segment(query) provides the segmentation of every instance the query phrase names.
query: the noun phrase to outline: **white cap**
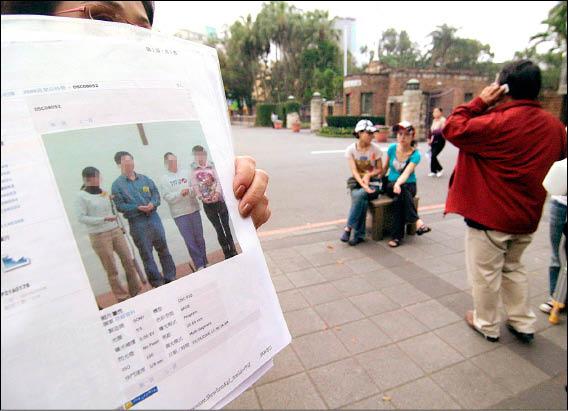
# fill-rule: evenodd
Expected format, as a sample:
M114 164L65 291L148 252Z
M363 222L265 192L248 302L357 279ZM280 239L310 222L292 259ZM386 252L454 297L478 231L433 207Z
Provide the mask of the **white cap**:
M404 120L405 121L402 121L393 127L393 131L396 132L402 129L407 130L409 129L414 130L414 126L408 121Z
M364 120L361 120L356 124L354 132L357 133L363 131L365 131L374 132L376 129L371 121L366 119L362 119Z

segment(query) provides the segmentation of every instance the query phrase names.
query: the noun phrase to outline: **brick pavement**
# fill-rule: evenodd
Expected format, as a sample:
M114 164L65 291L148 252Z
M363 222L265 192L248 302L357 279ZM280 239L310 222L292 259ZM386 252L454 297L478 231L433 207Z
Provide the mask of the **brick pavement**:
M358 409L566 409L566 322L553 327L536 307L546 298L549 249L546 216L523 260L530 274L531 301L538 318L536 342L530 347L521 345L503 328L500 343L489 343L470 330L461 318L471 306L470 288L464 270L464 223L459 217L436 214L426 217L434 231L425 236L408 238L404 246L390 250L384 241L377 243L371 241L352 248L338 241L340 226L302 234L263 240L263 247L279 299L293 339L292 344L275 357L273 368L249 390L226 408L233 409L312 409L335 408Z

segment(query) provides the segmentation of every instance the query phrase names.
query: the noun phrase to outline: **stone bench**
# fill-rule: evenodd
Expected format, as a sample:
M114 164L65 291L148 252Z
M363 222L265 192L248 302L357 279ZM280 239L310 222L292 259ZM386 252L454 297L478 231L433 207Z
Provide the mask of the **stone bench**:
M372 239L376 241L382 240L384 236L384 232L391 232L393 224L393 213L392 209L393 199L385 195L381 195L378 199L371 201L369 205L369 210L371 214L372 222ZM416 232L416 224L407 224L406 230L408 235L414 235ZM415 206L418 210L419 198L417 195L414 199Z

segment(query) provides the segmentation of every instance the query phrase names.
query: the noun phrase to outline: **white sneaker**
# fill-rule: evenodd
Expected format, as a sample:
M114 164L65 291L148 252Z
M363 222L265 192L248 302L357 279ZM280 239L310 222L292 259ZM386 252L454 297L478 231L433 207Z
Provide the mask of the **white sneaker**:
M547 302L543 303L538 307L540 311L544 312L542 313L550 314L551 311L553 307L552 303L553 304L551 299L550 298Z
M436 177L439 178L443 176L443 172L442 171L438 171L440 172L436 173Z
M436 176L436 173L431 172L427 175L430 177L432 177Z

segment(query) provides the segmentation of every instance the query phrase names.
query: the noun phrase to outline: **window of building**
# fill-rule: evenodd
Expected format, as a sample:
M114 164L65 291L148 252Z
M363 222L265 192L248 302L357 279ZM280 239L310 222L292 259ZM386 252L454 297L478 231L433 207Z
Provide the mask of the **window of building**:
M373 93L362 93L361 96L361 115L372 115L372 103Z
M327 105L327 115L329 116L333 116L333 106L329 105L328 107Z
M346 115L350 115L351 113L351 94L347 94L346 97Z
M464 94L464 102L468 102L472 100L473 98L473 93L472 93L469 92Z

